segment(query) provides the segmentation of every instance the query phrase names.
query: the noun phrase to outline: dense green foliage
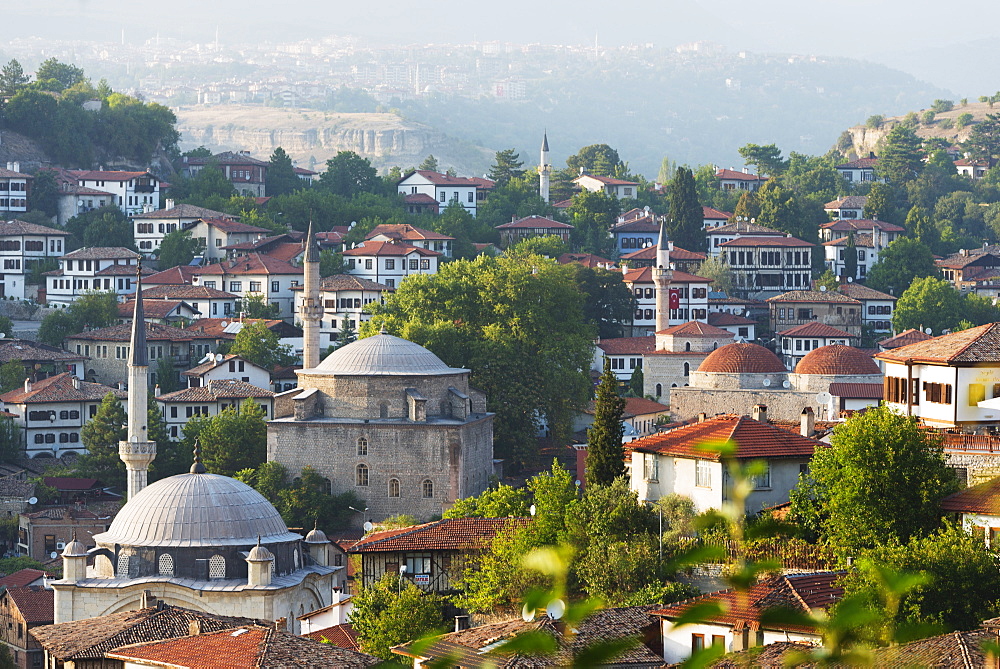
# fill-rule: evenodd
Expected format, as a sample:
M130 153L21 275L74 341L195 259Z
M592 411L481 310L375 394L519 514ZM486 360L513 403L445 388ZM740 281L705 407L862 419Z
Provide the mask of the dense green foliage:
M617 375L612 371L610 358L605 357L604 362L604 369L597 387L593 423L587 430L586 482L588 486L601 485L609 485L625 473L624 462L625 456L622 444L623 430L622 420L626 403L624 398L619 396Z
M81 440L88 452L81 456L77 463L77 470L80 475L99 479L105 486L114 486L123 490L126 482L125 465L118 454L118 443L125 440L127 435L127 415L121 401L110 392L103 398L95 416L85 423L81 431Z
M362 589L352 597L353 610L348 618L358 636L359 645L363 651L388 661L398 657L392 653L391 647L411 641L439 630L444 626L443 609L446 601L433 593L425 593L410 582L393 573L387 573L375 583Z
M39 327L38 338L41 342L54 346L62 347L66 337L81 332L86 328L94 329L116 324L118 317L118 306L117 295L113 292L90 292L82 294L66 309L50 313L42 321Z
M203 244L192 237L190 231L184 230L176 230L165 235L160 245L158 258L160 270L178 266L187 265L203 250Z
M257 320L252 322L246 322L243 327L237 334L228 352L234 355L238 355L246 360L266 369L270 370L279 365L291 365L294 359L289 346L280 344L277 334L271 331L263 320Z
M324 531L329 531L347 528L355 512L348 507L362 508L364 504L352 491L331 495L330 482L309 466L304 468L298 477L291 480L285 467L277 462L266 462L255 468L245 468L234 474L236 478L253 487L273 504L289 527L307 529L315 526Z
M970 292L964 295L945 280L932 277L926 277L921 279L915 279L903 293L897 302L892 319L894 330L901 331L912 328L922 329L930 328L933 334L940 335L946 330L953 330L964 320L971 326L1000 321L1000 312L990 298Z
M266 461L266 427L263 408L248 397L236 408L230 407L214 416L194 417L184 427L184 440L186 444L199 443L202 461L209 472L231 477L240 470L259 467Z

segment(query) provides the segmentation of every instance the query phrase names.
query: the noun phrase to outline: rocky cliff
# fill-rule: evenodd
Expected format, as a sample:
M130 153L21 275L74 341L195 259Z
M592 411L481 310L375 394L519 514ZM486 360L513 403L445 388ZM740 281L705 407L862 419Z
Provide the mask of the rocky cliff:
M461 142L425 125L409 122L392 113L326 113L321 111L279 109L263 107L222 105L224 106L176 108L182 151L203 145L216 152L226 150L249 150L255 157L266 159L276 147L282 147L298 165L321 170L324 163L339 151L352 151L371 160L376 167L411 166L420 163L429 153L438 157L442 170L453 166L459 173L480 174L490 165L493 154L488 150Z
M936 114L931 124L917 123L916 134L922 138L940 137L954 143L964 142L968 137L973 125L968 125L961 129L954 127L955 119L966 113L972 115L972 124L984 119L986 115L1000 113L1000 107L995 108L987 103L971 102L963 106L957 104L953 110ZM850 137L850 147L843 141L840 148L846 151L852 151L854 155L864 156L871 152L878 153L878 146L882 139L897 125L903 122L905 116L887 117L879 128L873 128L862 125L851 127L846 131ZM952 127L943 127L949 120ZM918 117L926 110L918 110Z

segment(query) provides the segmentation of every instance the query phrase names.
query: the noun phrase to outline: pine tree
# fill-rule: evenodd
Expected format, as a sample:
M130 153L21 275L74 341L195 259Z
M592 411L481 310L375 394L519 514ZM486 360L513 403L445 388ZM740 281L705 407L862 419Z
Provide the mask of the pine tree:
M81 429L81 440L88 452L80 458L78 470L83 474L100 480L107 486L125 487L125 463L120 458L118 452L118 443L127 438L127 414L121 402L114 394L109 392L103 399L95 415Z
M689 250L699 251L705 247L705 236L703 228L703 211L698 199L697 190L692 171L686 167L679 167L668 187L669 220L667 230L670 239L677 245Z
M609 485L618 477L625 473L622 442L623 432L622 419L626 401L618 395L618 381L615 374L611 369L610 359L605 358L604 370L597 388L594 421L593 425L588 429L588 450L586 462L586 482L588 486L599 485Z
M853 232L849 232L846 246L844 250L844 282L849 278L857 280L858 262L858 255L855 240L855 236Z
M633 372L629 384L628 394L632 397L643 397L644 381L643 371L641 366L637 366Z

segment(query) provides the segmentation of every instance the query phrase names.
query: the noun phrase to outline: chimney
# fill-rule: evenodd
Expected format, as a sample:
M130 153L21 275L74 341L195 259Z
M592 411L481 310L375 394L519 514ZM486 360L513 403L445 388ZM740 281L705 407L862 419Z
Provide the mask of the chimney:
M275 622L274 626L276 631L287 631L288 627L288 619L285 617L279 617Z
M189 629L188 631L190 636L193 636L201 634L203 630L202 627L203 621L200 619L197 619L189 621Z
M13 171L13 163L9 161L6 164L6 169L9 170Z
M141 595L140 608L149 608L157 606L157 597L149 590L144 590Z
M800 430L801 436L811 438L815 432L815 415L813 409L810 407L806 407L801 411L800 422Z
M166 209L170 209L174 208L175 204L175 200L172 198L167 198L165 201L165 207Z
M469 615L459 615L455 617L455 626L454 631L457 632L469 629Z
M80 388L80 380L78 377L74 376L72 378L72 384L74 389L79 390Z
M24 392L26 393L31 392L32 388L32 384L30 378L26 378L24 382Z
M767 409L766 405L761 404L757 404L752 407L752 418L757 421L765 423L767 422Z
M20 163L16 160L13 164L12 170L15 172L20 172Z
M697 421L698 423L702 423L706 421L707 419L707 413L705 412L700 412L697 416Z

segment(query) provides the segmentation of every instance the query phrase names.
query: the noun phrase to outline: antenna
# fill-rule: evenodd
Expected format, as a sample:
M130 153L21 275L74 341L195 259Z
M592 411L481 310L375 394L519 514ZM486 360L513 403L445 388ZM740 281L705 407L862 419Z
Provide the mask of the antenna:
M536 611L532 608L528 608L528 604L524 604L521 615L523 622L531 622L535 619Z
M929 327L928 327L924 329L925 334L930 335L932 334L932 329Z
M819 291L822 292L827 292L827 288L824 284L819 287Z
M38 503L38 498L33 496L34 497L29 498L27 501L29 505L34 505Z
M222 362L224 359L224 355L218 352L215 356L215 360L218 362Z

